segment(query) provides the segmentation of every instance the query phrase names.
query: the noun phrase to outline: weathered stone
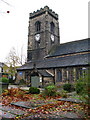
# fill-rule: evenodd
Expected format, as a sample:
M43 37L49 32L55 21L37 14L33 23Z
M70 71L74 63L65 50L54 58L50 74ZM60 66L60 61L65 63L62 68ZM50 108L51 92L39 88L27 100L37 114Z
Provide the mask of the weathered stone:
M73 102L78 103L82 103L82 101L77 99L69 98L61 98L56 100L61 101Z
M22 119L23 120L34 120L32 119L36 120L40 119L39 120L41 119L42 120L42 119L53 120L63 120L61 119L66 120L83 120L83 119L78 117L77 114L70 112L64 113L66 112L59 112L57 116L57 114L46 114L48 115L42 114L33 114L27 117Z
M50 13L45 10L45 14L41 9L40 11L41 13L37 15L38 12L33 12L35 13L30 14L29 20L28 35L28 43L27 58L28 61L33 60L40 60L44 58L44 56L46 56L50 50L53 45L58 45L60 41L58 40L60 39L59 36L59 28L58 17L56 14L57 18L55 16L48 14ZM38 34L40 34L40 40L38 41L36 41L35 36ZM53 23L55 27L52 29L54 29L52 32L50 25L51 27L51 23ZM54 36L54 39L56 40L52 41L51 39L51 34L55 35ZM39 29L36 27L39 26ZM33 17L30 16L34 15L33 16ZM52 13L54 12L49 12Z
M32 108L32 106L28 104L26 103L28 102L25 102L21 101L23 102L19 101L21 102L11 103L11 105L14 105L25 108Z
M0 110L5 111L12 114L17 115L23 115L25 112L19 109L17 109L7 106L2 106L1 108L0 106Z
M29 102L25 102L21 101L23 102L19 101L21 102L12 103L10 104L14 105L25 108L26 108L30 109L29 108L33 109L42 105L44 104L42 103L43 104L37 103L38 104Z
M5 111L0 110L0 118L8 118L10 120L11 118L15 118L17 116L15 115Z
M30 102L30 101L23 102L23 101L12 103L10 104L14 105L25 108L29 109L29 108L33 109L37 107L51 103L53 102L45 102L42 100L41 100L34 102L35 101Z
M69 118L79 118L76 113L70 112L66 112L64 115L64 117Z

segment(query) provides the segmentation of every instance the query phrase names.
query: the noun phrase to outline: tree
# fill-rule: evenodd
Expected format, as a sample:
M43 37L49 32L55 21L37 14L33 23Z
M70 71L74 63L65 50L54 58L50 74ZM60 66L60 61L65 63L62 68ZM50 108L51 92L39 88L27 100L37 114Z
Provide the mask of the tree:
M13 47L12 47L7 57L6 58L6 63L5 64L9 67L9 71L8 72L13 76L15 76L16 72L17 73L16 69L20 66L24 64L26 62L26 58L24 54L23 53L23 47L21 48L21 52L20 56L16 53L19 53L15 51L17 50Z
M12 47L7 57L6 58L6 63L9 67L9 74L10 72L12 76L15 76L16 73L16 69L19 65L20 66L25 63L25 59L26 61L24 54L23 56L23 51L21 51L21 54L19 58L19 56L16 52L16 50L13 46L13 49ZM22 49L21 48L21 50L22 50Z
M27 60L26 56L23 51L23 46L22 44L21 50L21 54L19 55L20 57L19 56L20 60L19 58L20 62L20 65L23 65Z
M9 67L9 72L14 76L16 72L16 69L19 64L20 64L19 60L20 62L20 58L17 56L15 48L13 47L10 51L7 57L6 58L6 63Z

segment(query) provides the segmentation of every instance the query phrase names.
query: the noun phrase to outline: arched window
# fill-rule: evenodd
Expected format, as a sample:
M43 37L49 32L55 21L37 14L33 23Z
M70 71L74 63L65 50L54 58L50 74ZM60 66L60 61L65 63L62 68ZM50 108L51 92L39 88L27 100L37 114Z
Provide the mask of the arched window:
M55 26L53 22L51 22L50 25L50 30L53 34L54 32Z
M38 20L35 24L35 31L38 32L41 30L41 22L39 21Z

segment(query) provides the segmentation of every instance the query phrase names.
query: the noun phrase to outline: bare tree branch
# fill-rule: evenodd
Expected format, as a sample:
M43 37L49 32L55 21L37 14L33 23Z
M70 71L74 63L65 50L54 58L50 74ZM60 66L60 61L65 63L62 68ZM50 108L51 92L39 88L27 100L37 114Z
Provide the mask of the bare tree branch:
M9 3L3 0L1 0L1 1L10 6L11 6Z

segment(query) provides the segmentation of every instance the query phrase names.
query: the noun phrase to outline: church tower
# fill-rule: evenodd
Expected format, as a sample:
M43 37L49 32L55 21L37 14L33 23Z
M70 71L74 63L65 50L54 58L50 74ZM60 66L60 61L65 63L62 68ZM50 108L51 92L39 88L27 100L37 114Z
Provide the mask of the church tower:
M46 55L48 55L49 52L52 47L52 46L60 44L59 28L58 15L47 6L44 6L46 7L40 9L35 12L35 11L32 13L30 13L29 20L28 35L28 41L27 56L27 61L35 60L39 60L43 59Z

